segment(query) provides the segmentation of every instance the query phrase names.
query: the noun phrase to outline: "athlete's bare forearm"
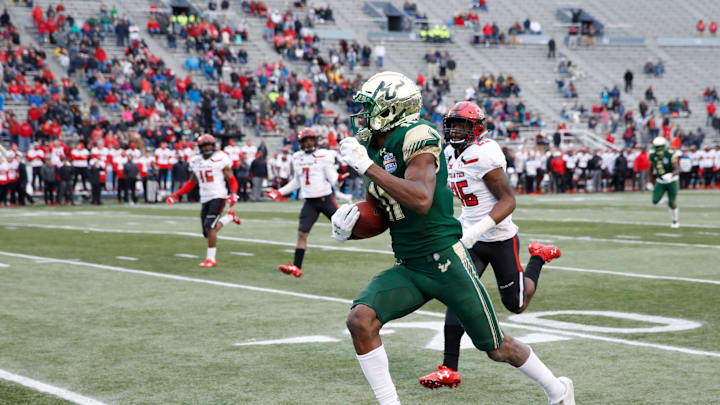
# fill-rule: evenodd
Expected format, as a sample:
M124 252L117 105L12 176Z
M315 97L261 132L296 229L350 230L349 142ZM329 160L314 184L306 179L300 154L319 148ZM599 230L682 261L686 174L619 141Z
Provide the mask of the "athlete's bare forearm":
M411 160L405 172L405 178L400 178L392 175L376 165L373 165L364 173L379 186L394 198L400 204L407 207L420 214L426 214L432 205L436 179L435 167L435 157L431 154L422 153Z

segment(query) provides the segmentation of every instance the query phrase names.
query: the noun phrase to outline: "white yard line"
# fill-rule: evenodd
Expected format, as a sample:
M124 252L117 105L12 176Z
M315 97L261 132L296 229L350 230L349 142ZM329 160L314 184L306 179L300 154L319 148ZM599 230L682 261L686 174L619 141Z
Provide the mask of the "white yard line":
M11 266L9 265L4 263L0 263L0 268L6 268Z
M120 256L116 256L116 259L128 261L138 261L139 259L134 257Z
M611 243L626 244L655 245L658 246L686 247L705 249L720 249L720 245L698 244L675 242L645 241L641 240L614 239L606 238L598 238L587 236L572 236L549 234L538 234L520 233L519 235L531 238L547 238L564 240Z
M578 218L542 218L517 216L513 215L513 220L526 221L549 222L559 222L566 223L570 222L591 223L603 223L610 224L631 225L654 226L658 226L669 227L669 222L651 222L635 221L613 220L606 219L600 220L601 219ZM683 223L683 226L697 228L716 229L720 229L720 226L703 224L687 224Z
M198 258L199 256L193 254L189 254L179 253L174 255L177 257L186 258L190 258L195 259L193 258Z
M641 278L661 280L668 280L720 285L720 281L716 280L700 279L624 272L608 270L598 270L559 266L550 265L546 265L545 268L552 268L560 270L604 274L617 276ZM17 226L33 227L49 229L61 229L68 230L89 231L107 233L138 234L172 235L202 238L202 234L189 232L176 232L141 230L136 231L132 230L125 230L101 228L90 228L74 226L58 225L28 224L17 224ZM393 251L387 250L350 247L337 245L338 246L314 244L308 244L309 247L325 250L336 251L342 251L358 253L370 253L388 255L393 255ZM218 235L218 239L247 243L281 246L296 247L296 242L285 242L246 238ZM570 237L551 235L544 235L560 239L575 238ZM553 240L548 238L532 238L535 240L544 241ZM530 235L520 234L526 236L541 236L539 235ZM643 242L641 241L624 241L627 242Z
M149 276L188 282L254 291L258 292L276 294L308 299L340 303L350 305L353 301L348 299L311 294L232 283L216 281L148 271L84 262L77 260L66 260L0 251L0 255L31 260L42 260L65 264L95 268L111 271ZM512 328L542 331L586 338L596 340L652 348L689 354L720 357L720 353L637 341L601 336L592 334L572 332L505 322L500 322L501 326ZM415 314L430 316L438 318L444 318L446 314L420 310Z
M15 374L5 370L0 369L0 379L19 384L37 391L45 393L82 405L106 405L106 404L97 400L69 391L65 389L41 382L30 378Z
M620 276L661 280L679 281L708 284L720 285L720 280L712 280L691 278L670 276L655 275L651 275L635 273L619 272L615 271L603 270L586 269L574 267L559 266L546 264L542 267L558 270L589 273L606 274Z

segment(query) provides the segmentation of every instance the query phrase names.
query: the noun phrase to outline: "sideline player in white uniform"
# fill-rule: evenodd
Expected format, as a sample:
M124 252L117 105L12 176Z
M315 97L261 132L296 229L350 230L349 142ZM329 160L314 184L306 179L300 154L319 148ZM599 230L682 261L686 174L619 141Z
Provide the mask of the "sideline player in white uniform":
M201 221L204 235L208 240L208 246L206 260L200 264L200 267L216 267L216 244L217 234L223 226L232 221L240 225L240 220L232 209L227 214L220 216L227 202L231 208L237 200L238 183L233 174L231 167L232 163L227 154L221 151L216 151L216 142L213 136L206 134L197 139L201 155L194 156L190 162L191 177L176 193L172 193L166 200L167 204L171 205L178 201L182 195L188 193L199 184L200 197L202 206L201 211ZM225 185L226 179L230 188L230 195Z
M334 159L330 162L328 150L317 148L317 134L309 128L304 128L297 137L302 149L292 155L292 177L289 183L278 190L271 190L266 194L272 199L277 200L300 188L304 202L299 217L298 237L293 262L278 267L284 273L299 277L303 274L301 269L307 244L309 232L321 213L330 219L337 209L337 205L333 197L333 186L339 181L339 176L334 166Z
M512 313L520 313L525 310L536 290L542 265L562 255L557 246L545 246L535 242L530 243L529 250L531 257L525 269L520 265L518 227L512 222L512 213L515 208L515 197L506 175L506 159L500 147L494 140L484 138L486 129L484 111L474 103L464 101L454 105L444 117L443 124L446 145L444 152L448 165L448 181L454 194L462 204L462 213L459 219L463 228L462 242L470 252L480 278L488 264L492 265L503 305ZM455 315L447 310L444 329L445 343L444 362L431 374L422 377L418 380L424 387L432 389L444 386L457 387L462 379L457 371L461 340L464 330Z

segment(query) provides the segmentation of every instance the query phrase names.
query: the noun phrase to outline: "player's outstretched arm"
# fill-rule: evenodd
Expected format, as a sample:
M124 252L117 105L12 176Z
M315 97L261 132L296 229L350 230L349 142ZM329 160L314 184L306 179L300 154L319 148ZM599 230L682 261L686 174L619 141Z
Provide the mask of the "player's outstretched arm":
M166 200L167 205L171 205L178 201L181 196L189 192L197 186L198 180L195 174L196 173L192 173L191 177L176 193L172 193Z
M231 166L226 166L223 170L223 174L228 183L230 194L227 200L231 208L238 200L237 194L239 187L237 180L234 175Z
M395 177L383 169L373 163L364 174L367 176L388 193L399 203L422 215L426 214L432 205L434 192L436 183L436 157L431 153L421 153L413 158L408 164L404 178Z

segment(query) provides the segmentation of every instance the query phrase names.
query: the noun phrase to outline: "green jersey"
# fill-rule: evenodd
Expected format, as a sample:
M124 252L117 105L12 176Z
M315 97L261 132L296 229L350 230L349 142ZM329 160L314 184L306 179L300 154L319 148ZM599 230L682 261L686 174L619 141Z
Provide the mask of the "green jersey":
M435 158L437 166L437 176L432 205L428 213L424 215L419 214L411 209L400 204L388 193L367 177L365 181L368 193L377 199L389 215L392 246L396 258L406 259L429 255L443 250L456 243L462 234L461 224L453 217L453 195L446 186L448 173L446 163L442 156L441 137L428 121L420 120L396 127L379 149L375 149L369 141L364 144L372 161L394 176L404 178L407 165L414 157L424 153L431 153Z
M667 173L673 173L673 165L677 163L678 158L673 152L666 150L660 154L653 152L650 153L649 158L651 167L655 169L655 176L658 177L662 176Z

